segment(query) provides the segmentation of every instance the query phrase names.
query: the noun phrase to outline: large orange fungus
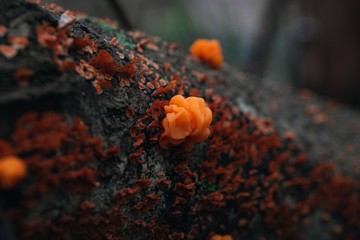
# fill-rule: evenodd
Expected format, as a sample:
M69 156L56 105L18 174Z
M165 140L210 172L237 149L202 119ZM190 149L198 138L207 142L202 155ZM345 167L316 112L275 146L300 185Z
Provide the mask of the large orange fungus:
M190 53L192 56L197 58L204 63L213 68L220 68L223 62L223 56L221 46L219 41L214 39L198 39L191 45L190 49Z
M25 164L22 160L15 156L10 156L0 159L0 188L5 189L9 189L13 187L26 176L27 170L27 168Z
M164 131L160 138L160 147L167 149L169 146L182 145L186 151L190 151L196 143L203 141L208 138L210 131L209 127L212 120L212 111L207 107L203 98L193 97L184 98L182 95L177 95L171 98L169 105L164 107L166 112L166 116L162 123Z

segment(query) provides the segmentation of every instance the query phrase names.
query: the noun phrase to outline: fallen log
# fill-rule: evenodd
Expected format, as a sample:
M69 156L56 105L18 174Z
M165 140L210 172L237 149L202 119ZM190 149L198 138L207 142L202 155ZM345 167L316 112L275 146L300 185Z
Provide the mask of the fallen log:
M226 65L219 70L212 69L191 57L177 45L139 32L125 32L118 29L115 23L64 10L54 5L44 7L23 1L4 0L0 4L0 163L10 158L23 162L27 170L24 179L6 184L2 181L0 200L1 218L0 239L315 239L358 239L360 226L359 173L360 137L358 123L360 119L359 112L305 90L298 90L269 81L259 81ZM164 132L161 123L165 116L164 106L176 94L204 98L213 115L210 138L196 145L189 153L181 145L162 150L158 139Z

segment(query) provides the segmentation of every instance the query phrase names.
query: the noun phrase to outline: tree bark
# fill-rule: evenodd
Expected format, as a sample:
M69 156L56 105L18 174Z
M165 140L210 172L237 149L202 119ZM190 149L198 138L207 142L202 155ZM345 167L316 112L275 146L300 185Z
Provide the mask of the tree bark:
M298 90L269 81L261 83L225 65L219 70L213 70L187 55L178 45L138 32L123 32L107 22L78 14L76 21L71 21L71 14L57 8L45 9L35 4L19 1L3 0L0 4L0 25L7 27L0 39L0 114L0 158L15 154L24 161L28 169L28 175L12 189L1 189L0 199L1 217L0 239L210 239L216 235L230 235L234 239L353 239L359 238L360 211L358 189L360 144L359 112L304 90ZM159 148L158 139L163 131L161 122L165 115L163 108L175 94L203 97L213 112L213 120L209 139L196 145L192 152L185 152L181 146L165 149ZM9 52L18 52L10 57Z

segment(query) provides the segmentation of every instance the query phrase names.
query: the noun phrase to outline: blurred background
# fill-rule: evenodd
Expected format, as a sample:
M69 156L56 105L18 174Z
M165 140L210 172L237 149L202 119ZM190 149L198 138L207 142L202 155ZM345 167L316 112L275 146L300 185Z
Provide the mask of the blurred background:
M44 3L55 3L67 9L82 11L92 16L109 18L118 20L120 26L126 29L137 29L152 35L159 36L168 41L179 42L186 50L196 38L215 38L221 41L226 61L235 67L258 76L259 81L265 81L270 78L275 80L309 88L319 93L350 104L354 106L360 106L360 0L354 0L181 0L55 0L45 0Z

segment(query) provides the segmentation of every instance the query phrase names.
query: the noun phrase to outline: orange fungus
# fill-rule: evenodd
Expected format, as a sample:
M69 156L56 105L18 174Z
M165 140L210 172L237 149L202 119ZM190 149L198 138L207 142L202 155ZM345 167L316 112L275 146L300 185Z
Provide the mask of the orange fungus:
M233 238L229 235L225 235L223 236L219 235L215 235L211 237L211 240L233 240Z
M190 50L190 54L193 56L197 58L209 66L213 68L220 68L223 62L223 58L221 46L219 41L214 39L198 39L191 45Z
M25 164L22 160L15 156L9 156L1 159L0 160L0 188L4 189L8 189L13 187L20 181L24 178L27 172L27 168Z
M183 144L185 151L190 151L196 143L200 142L208 138L210 131L209 127L212 120L212 111L207 107L203 98L193 97L184 98L182 95L176 95L170 99L169 105L164 107L166 112L166 116L162 123L164 131L160 138L160 146L166 149L172 146Z

